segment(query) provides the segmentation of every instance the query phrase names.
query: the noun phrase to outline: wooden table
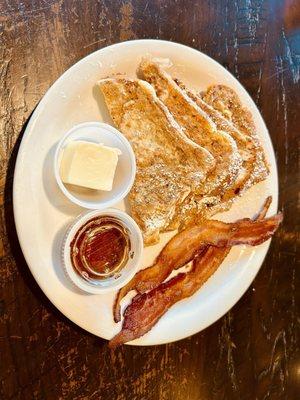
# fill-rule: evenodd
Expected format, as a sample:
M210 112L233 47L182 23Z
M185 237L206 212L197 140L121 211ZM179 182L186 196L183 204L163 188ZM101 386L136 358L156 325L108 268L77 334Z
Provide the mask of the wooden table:
M135 0L129 1L81 0L2 0L0 7L0 97L0 165L1 169L0 194L1 219L0 230L0 399L52 399L174 400L299 399L300 358L297 325L299 321L299 272L296 268L297 223L297 190L299 186L299 156L297 152L300 124L299 112L300 96L299 85L300 61L299 7L282 1L170 0ZM271 135L278 163L280 186L280 208L284 210L284 223L274 238L268 255L257 277L247 292L229 313L205 331L180 342L161 346L136 348L126 346L114 351L109 349L106 342L87 333L71 323L52 306L34 281L23 258L15 231L12 206L12 185L15 160L26 122L40 99L53 82L73 63L97 49L117 42L137 38L157 38L179 42L201 50L225 66L247 89L261 111Z

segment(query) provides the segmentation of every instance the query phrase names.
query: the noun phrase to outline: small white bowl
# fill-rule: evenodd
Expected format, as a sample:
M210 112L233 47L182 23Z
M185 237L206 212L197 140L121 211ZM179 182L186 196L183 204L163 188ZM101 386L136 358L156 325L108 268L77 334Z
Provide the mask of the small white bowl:
M71 280L77 287L86 292L94 294L100 294L119 289L128 283L136 273L140 263L143 249L143 240L141 232L135 221L126 213L120 210L112 208L100 211L98 210L90 211L80 215L69 228L65 237L62 248L62 256L64 268L67 274ZM127 228L131 245L130 256L127 263L124 268L120 270L117 277L111 277L100 280L95 283L90 282L81 277L74 269L71 260L70 245L79 228L91 219L98 216L108 216L117 218L123 226Z
M113 206L125 198L132 186L135 178L136 170L136 165L135 156L131 146L127 139L116 129L108 124L96 122L87 122L75 126L65 134L58 144L56 150L54 160L54 171L56 180L58 185L67 198L76 204L88 209L102 209ZM76 140L83 140L95 143L103 143L104 145L114 147L120 149L122 153L118 158L118 162L113 183L113 187L111 191L102 191L92 190L73 185L65 185L62 181L59 172L62 152L67 143Z

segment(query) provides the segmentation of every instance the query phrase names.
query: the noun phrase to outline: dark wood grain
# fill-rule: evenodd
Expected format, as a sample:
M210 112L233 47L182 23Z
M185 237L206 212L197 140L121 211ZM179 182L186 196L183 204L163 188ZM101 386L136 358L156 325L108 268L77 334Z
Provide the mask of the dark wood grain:
M73 399L217 400L294 399L300 398L299 312L299 264L297 270L297 244L299 249L299 178L300 35L299 6L298 1L222 0L176 0L86 1L72 0L1 0L0 5L0 209L0 399ZM58 76L76 61L95 50L113 43L136 38L158 38L179 42L201 50L221 63L242 82L260 109L270 131L278 162L280 185L280 206L284 211L284 223L274 239L264 264L249 290L229 313L205 331L180 342L161 346L136 348L127 346L113 351L108 349L107 343L85 332L71 323L52 306L37 286L28 269L19 247L14 225L12 206L12 183L15 158L25 124L41 97Z

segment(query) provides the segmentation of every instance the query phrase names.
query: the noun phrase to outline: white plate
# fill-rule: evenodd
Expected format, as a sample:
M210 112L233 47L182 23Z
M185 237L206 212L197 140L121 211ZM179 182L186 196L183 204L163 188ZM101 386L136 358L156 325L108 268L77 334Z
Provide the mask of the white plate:
M140 40L121 43L96 51L80 61L63 74L47 92L35 110L27 127L20 147L15 170L14 183L14 211L17 230L21 246L30 270L41 288L55 306L72 321L86 330L103 338L109 339L120 330L120 324L114 324L112 314L113 294L93 295L84 294L73 287L64 273L60 258L60 248L62 239L67 227L83 210L68 201L56 185L53 168L53 156L56 143L73 125L87 121L98 121L111 122L99 93L94 88L95 82L99 79L118 72L133 76L140 59L147 53L157 57L170 58L174 65L169 70L188 85L203 90L210 84L223 83L233 88L253 114L257 129L271 166L271 173L267 180L255 186L238 200L232 210L224 215L223 219L230 220L253 215L257 212L266 196L271 194L273 198L270 215L277 211L278 184L274 153L268 132L261 116L250 96L232 75L215 61L200 52L176 43L154 40ZM235 247L215 274L194 296L178 303L171 308L147 335L131 343L139 345L150 345L171 342L188 336L204 329L226 313L240 298L252 282L260 267L270 244L266 243L256 248ZM149 265L171 235L166 233L159 244L145 249L142 266ZM120 208L124 208L124 204L120 204Z

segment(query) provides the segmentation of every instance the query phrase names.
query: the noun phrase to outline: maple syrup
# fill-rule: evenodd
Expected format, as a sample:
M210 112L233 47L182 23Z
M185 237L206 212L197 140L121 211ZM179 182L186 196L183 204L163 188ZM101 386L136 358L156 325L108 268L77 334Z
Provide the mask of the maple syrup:
M78 229L70 245L71 260L73 267L78 274L88 281L100 280L111 277L117 277L122 268L124 268L128 261L131 245L129 235L127 230L117 218L108 216L100 216L91 219Z

